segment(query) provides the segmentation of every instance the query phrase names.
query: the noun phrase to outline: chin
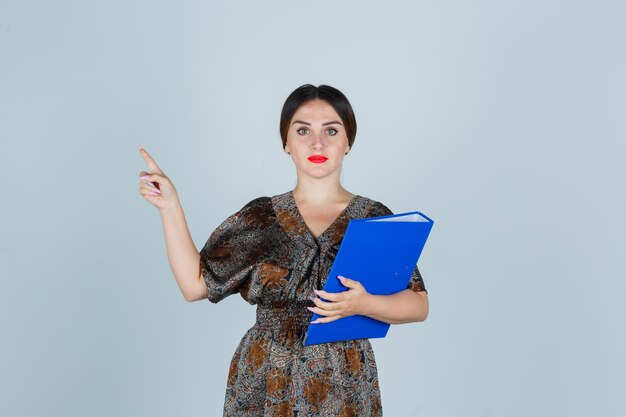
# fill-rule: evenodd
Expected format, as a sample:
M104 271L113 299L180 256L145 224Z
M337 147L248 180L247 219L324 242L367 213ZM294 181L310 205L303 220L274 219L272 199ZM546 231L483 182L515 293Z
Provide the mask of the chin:
M307 176L314 178L324 178L332 175L338 171L337 169L322 169L322 167L320 167L316 169L312 169L300 170L301 173Z

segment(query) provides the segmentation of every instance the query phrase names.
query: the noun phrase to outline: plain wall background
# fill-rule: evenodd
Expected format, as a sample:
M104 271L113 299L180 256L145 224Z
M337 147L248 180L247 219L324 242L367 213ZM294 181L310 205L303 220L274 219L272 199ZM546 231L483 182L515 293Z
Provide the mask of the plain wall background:
M221 416L228 365L241 336L254 323L254 308L235 295L214 306L209 301L185 302L168 267L159 212L138 195L138 172L146 168L136 148L141 143L176 185L193 238L200 249L218 223L257 196L279 194L296 185L292 161L282 153L277 125L282 104L290 92L303 83L334 85L348 96L357 114L358 130L355 146L343 165L343 182L350 191L384 202L395 212L421 210L436 222L419 264L432 301L428 321L391 327L388 338L374 341L385 415L407 417L624 416L626 373L624 322L626 228L624 186L626 86L626 7L619 1L340 1L169 1L0 1L0 275L0 414L8 416Z

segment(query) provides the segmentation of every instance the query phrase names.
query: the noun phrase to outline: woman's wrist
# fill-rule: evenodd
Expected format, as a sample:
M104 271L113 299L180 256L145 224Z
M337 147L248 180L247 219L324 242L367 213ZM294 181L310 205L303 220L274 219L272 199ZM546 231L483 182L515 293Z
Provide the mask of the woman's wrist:
M375 315L380 305L380 296L369 293L366 293L364 302L362 307L362 311L361 315L368 316Z
M174 213L178 213L182 211L182 206L178 198L175 198L170 202L159 209L161 216L169 216L173 214Z

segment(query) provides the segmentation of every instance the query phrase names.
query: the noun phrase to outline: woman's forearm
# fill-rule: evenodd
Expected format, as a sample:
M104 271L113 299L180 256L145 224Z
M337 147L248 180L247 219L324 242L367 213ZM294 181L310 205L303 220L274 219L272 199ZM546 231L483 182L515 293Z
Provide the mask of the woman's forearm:
M415 292L409 289L406 289L397 293L388 295L376 295L370 294L370 298L365 316L391 324L397 324L424 321L428 315L429 305L427 294L423 291L419 292Z
M203 286L199 285L200 279L200 257L197 249L191 237L181 204L177 199L175 204L160 210L166 245L166 249L169 263L177 283L184 297L188 301L193 301L202 297L201 290L205 290Z

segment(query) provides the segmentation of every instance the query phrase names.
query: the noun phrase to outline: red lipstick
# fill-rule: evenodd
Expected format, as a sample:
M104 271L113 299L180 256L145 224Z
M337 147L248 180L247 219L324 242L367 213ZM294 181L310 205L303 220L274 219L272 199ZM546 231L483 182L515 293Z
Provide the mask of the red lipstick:
M307 159L312 162L315 163L322 163L328 160L329 159L321 155L313 155L307 158Z

